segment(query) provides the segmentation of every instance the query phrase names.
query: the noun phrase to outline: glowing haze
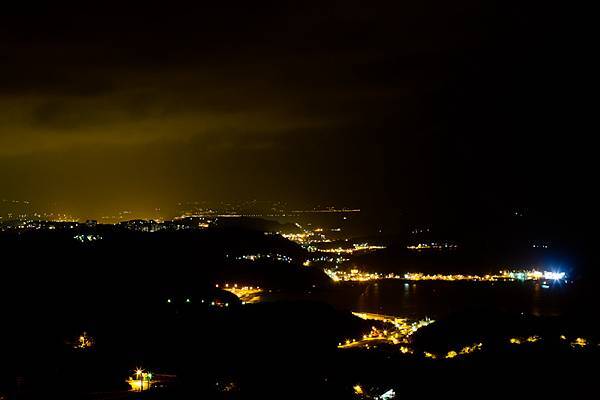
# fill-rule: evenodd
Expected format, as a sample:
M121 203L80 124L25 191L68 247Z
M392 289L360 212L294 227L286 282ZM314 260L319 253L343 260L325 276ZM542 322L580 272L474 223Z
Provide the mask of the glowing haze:
M16 11L0 17L0 196L7 199L28 199L43 208L57 207L92 218L117 209L148 209L188 200L274 199L300 204L333 203L348 205L381 202L399 207L439 206L439 194L449 196L443 203L457 204L523 188L522 195L535 197L538 183L525 183L522 173L539 173L538 156L529 151L537 145L552 150L555 143L547 122L533 124L553 101L547 100L546 78L562 67L536 75L530 74L560 49L551 37L537 42L539 52L533 60L526 49L547 26L532 10L522 9L516 20L511 6L499 7L467 1L450 5L396 2L371 7L355 0L313 7L272 4L201 8L175 13L167 9L119 9L119 18L109 9L44 9L35 14ZM512 142L526 131L529 136L516 148Z

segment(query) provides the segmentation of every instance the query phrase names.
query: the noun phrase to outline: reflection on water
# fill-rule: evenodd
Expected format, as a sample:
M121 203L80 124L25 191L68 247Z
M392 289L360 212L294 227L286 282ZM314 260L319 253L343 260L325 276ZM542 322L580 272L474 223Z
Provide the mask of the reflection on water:
M376 285L376 290L366 290L356 303L357 311L370 312L382 312L387 314L421 318L425 316L440 317L454 312L472 309L492 309L511 312L522 312L540 316L551 316L560 314L568 305L569 288L562 285L557 285L544 288L538 283L446 283L442 282L420 283L406 283L385 281L370 285ZM345 296L343 288L335 296Z
M375 282L364 286L364 289L360 295L357 300L356 311L362 311L373 310L369 312L379 313L382 309L382 305L380 303L380 299L379 282Z
M267 296L264 300L299 299L322 301L330 304L337 308L354 311L394 315L411 318L422 318L426 317L439 318L455 312L477 309L490 309L511 312L521 312L538 316L553 316L562 314L569 306L573 290L570 285L556 284L548 286L530 282L420 282L416 283L388 280L386 281L355 283L337 283L332 289L313 291L309 294L293 295L281 293L275 296Z

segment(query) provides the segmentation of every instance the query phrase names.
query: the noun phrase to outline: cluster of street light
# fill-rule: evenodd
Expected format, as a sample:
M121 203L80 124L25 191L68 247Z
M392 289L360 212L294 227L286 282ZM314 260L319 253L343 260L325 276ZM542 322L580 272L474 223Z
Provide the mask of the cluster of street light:
M567 275L563 272L545 271L535 269L529 270L502 270L495 274L475 275L477 274L428 274L415 272L411 272L403 274L397 274L391 273L385 274L374 272L366 272L355 269L347 271L336 269L325 269L324 272L334 281L366 281L390 279L413 281L481 281L487 282L506 281L561 281L565 279Z
M438 354L430 352L425 351L423 354L425 358L434 359L451 359L465 355L471 354L475 352L483 350L483 343L475 343L471 345L462 347L459 351L451 350L444 354Z
M206 304L207 306L214 307L229 307L230 304L228 302L224 302L219 299L210 300L201 299L199 304ZM174 300L176 299L169 298L165 301L169 304L180 304ZM188 297L184 299L184 303L188 305L192 303L192 299Z
M575 337L571 339L564 335L560 335L560 340L565 343L568 343L569 346L574 349L581 348L585 348L591 344L591 340L587 338L581 337ZM540 336L536 335L525 337L512 337L507 340L511 344L517 345L540 342L542 339ZM600 346L600 343L597 345Z
M84 350L92 348L94 344L94 340L85 332L83 332L73 343L73 348L80 350Z
M72 237L76 240L81 242L82 243L91 242L103 239L102 235L96 234L79 234Z
M312 263L313 262L328 263L341 264L347 261L349 261L349 259L338 255L334 256L324 255L320 255L318 256L314 256L309 258L307 261Z
M417 330L434 322L434 320L427 318L416 321L410 321L409 319L370 313L362 313L354 312L353 315L365 320L372 320L386 323L390 325L390 330L382 329L372 326L370 331L358 339L347 339L343 342L338 343L338 348L342 349L354 347L364 347L370 349L370 342L383 342L395 345L402 345L401 348L410 343L410 336L414 334Z
M329 242L330 240L325 237L326 236L321 233L323 229L319 230L315 229L313 232L307 231L300 233L285 234L281 234L281 236L291 241L301 244L316 243Z
M345 254L351 254L359 252L364 252L376 250L385 249L385 246L375 245L371 245L367 243L362 243L358 244L353 244L353 247L341 247L326 249L321 249L317 251L328 253Z
M390 316L380 314L353 312L353 315L365 320L371 320L386 323L389 328L388 329L372 326L370 331L359 338L351 338L338 343L338 349L361 348L368 349L375 349L377 343L385 343L393 345L397 345L402 354L415 354L415 350L411 346L411 337L417 330L436 321L428 318L411 322L409 319ZM478 342L471 345L455 350L450 350L445 353L436 353L425 351L421 354L426 358L431 359L451 359L477 352L483 350L483 343ZM590 339L582 337L574 337L570 339L564 335L560 335L560 339L569 345L573 349L589 347L591 343ZM530 344L539 342L543 339L538 335L531 335L529 336L517 336L508 338L508 343L513 345Z
M509 338L509 343L519 345L519 344L528 343L535 343L542 339L541 338L541 337L537 335L531 335L533 336L523 337L513 337Z
M236 284L231 284L227 283L223 285L216 285L217 288L221 287L220 288L233 294L241 300L243 304L250 303L256 303L261 301L262 299L260 295L264 292L259 286L244 286Z
M292 263L293 259L288 256L276 253L272 254L268 253L266 254L253 254L237 256L235 259L239 261L252 261L252 262L261 260L274 261L279 261L288 263Z
M348 247L339 246L335 248L321 248L314 245L325 243L329 243L333 241L325 235L323 228L315 228L311 230L305 229L296 223L297 227L303 231L300 233L276 233L287 239L303 246L308 252L331 253L339 255L344 254L351 254L359 252L366 252L376 250L385 249L387 246L374 245L367 243L354 243ZM332 228L331 231L339 232L342 228Z
M456 244L447 242L432 242L428 243L419 243L415 245L408 245L406 249L419 251L426 250L448 250L455 249L458 247Z
M372 327L370 332L364 335L359 339L348 339L338 344L338 348L342 349L353 348L364 348L369 349L377 347L375 346L371 347L370 343L376 341L384 342L395 345L399 345L399 349L402 354L415 354L415 352L410 346L410 336L419 329L434 322L433 320L427 319L410 323L406 319L375 314L359 313L352 313L355 315L364 317L364 319L371 319L391 323L396 328L392 331L384 330ZM465 346L457 350L450 350L446 353L441 354L425 351L422 354L424 358L433 359L450 359L474 353L483 349L483 343L478 342L471 345Z
M353 269L348 272L346 271L334 269L324 269L324 273L330 277L334 281L368 281L384 279L392 279L396 276L383 275L375 272L373 273L359 271L358 269Z

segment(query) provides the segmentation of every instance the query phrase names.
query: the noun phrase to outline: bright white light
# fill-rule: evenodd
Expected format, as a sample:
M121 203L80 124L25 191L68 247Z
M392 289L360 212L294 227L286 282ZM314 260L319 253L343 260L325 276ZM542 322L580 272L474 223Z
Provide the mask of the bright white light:
M558 272L544 271L544 278L550 280L560 280L564 278L566 274L563 272Z
M396 394L394 390L392 389L391 389L379 396L379 399L383 400L387 400L395 398Z

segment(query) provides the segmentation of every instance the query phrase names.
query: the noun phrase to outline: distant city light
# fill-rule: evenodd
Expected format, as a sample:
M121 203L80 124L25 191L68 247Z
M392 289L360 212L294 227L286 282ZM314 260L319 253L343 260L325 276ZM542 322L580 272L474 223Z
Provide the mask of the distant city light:
M84 350L92 348L94 344L94 340L85 332L83 332L77 339L73 344L73 348L81 350Z
M434 322L434 320L427 318L416 321L411 321L405 318L401 318L397 317L378 314L353 312L352 314L362 319L383 322L391 325L395 328L391 330L375 328L375 326L371 327L371 331L364 335L359 339L348 339L338 344L338 348L342 349L349 348L360 347L364 346L369 349L369 343L374 342L387 342L394 345L401 345L399 350L403 353L409 353L413 351L404 345L409 344L409 338L418 330Z
M347 271L336 269L324 269L325 274L329 276L334 281L367 281L389 279L395 279L413 281L427 281L431 280L442 281L488 281L492 282L499 281L512 281L516 280L523 281L529 280L534 281L552 280L555 281L566 279L566 273L562 272L539 271L537 270L499 271L498 274L473 275L455 274L442 274L406 273L401 275L392 273L385 274L374 272L364 272L355 268Z
M260 295L264 292L260 287L256 286L245 286L234 284L233 285L225 284L225 290L235 295L241 300L243 304L260 302L262 300ZM228 304L225 305L228 306Z

